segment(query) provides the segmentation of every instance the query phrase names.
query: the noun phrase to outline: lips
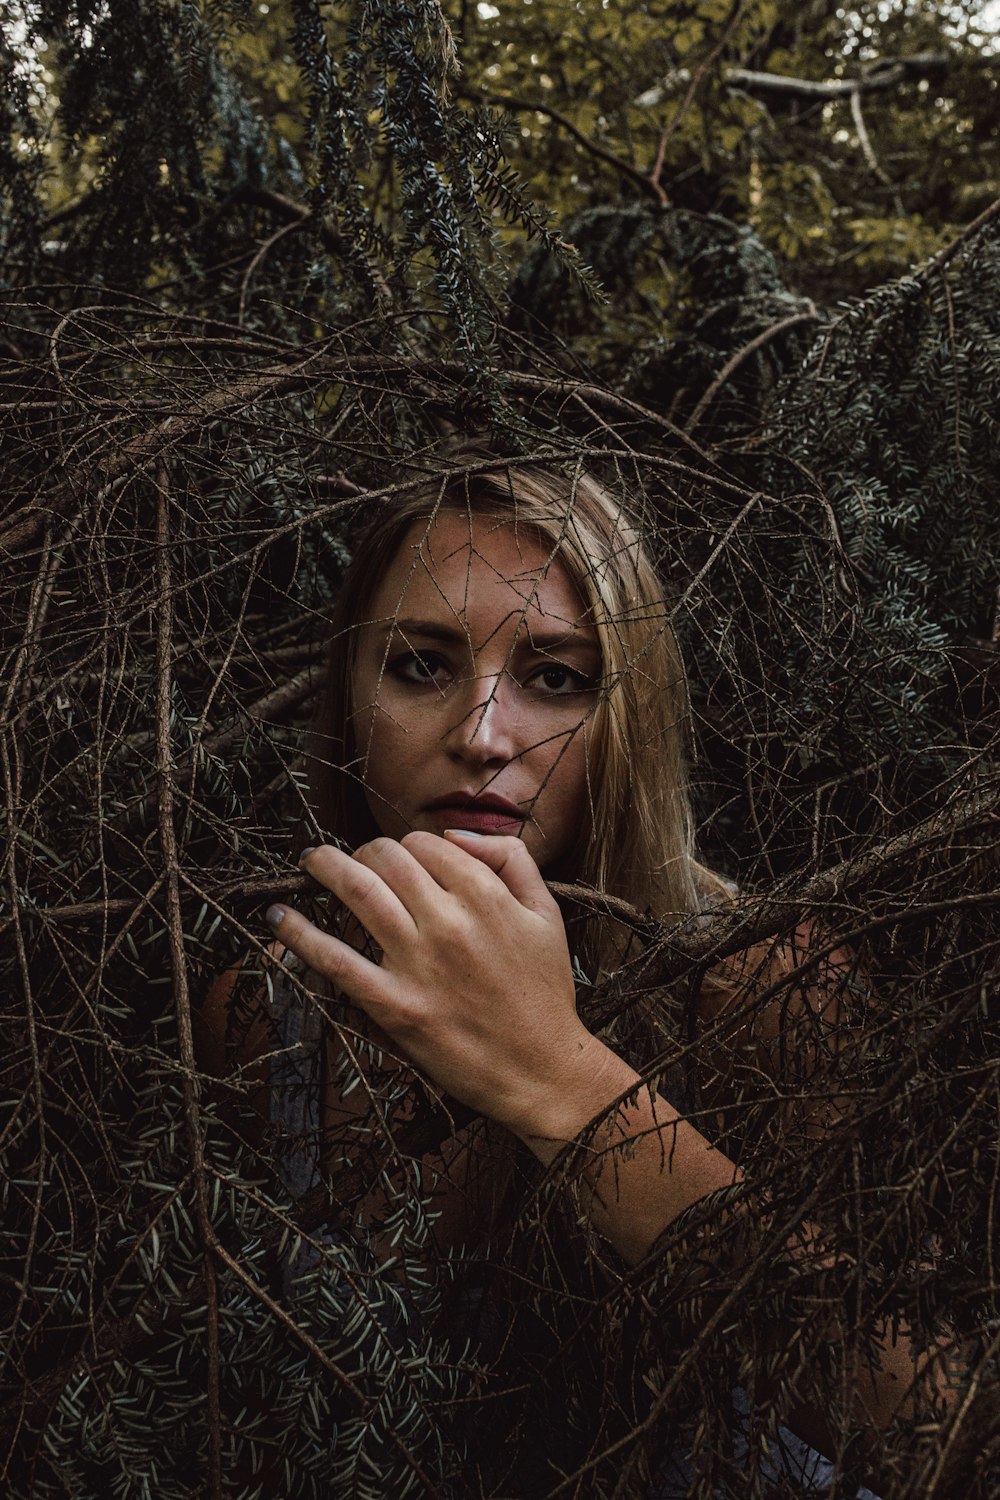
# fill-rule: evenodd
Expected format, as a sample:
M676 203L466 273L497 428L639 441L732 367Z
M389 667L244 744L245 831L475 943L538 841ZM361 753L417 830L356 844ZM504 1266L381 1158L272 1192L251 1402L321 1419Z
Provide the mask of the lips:
M526 820L526 815L514 804L494 794L471 795L454 792L434 800L426 807L426 814L439 829L453 828L485 833L509 833L519 831Z

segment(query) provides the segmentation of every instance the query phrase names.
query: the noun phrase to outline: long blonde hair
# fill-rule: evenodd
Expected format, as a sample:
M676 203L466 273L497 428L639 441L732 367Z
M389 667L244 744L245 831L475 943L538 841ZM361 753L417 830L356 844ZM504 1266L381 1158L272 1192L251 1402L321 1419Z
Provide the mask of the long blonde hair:
M451 455L446 469L376 520L358 545L331 620L331 640L324 696L311 739L311 782L314 811L321 830L354 846L378 834L365 796L363 764L353 737L353 685L358 627L367 622L378 585L412 523L447 510L480 513L536 533L564 567L577 588L599 640L602 660L600 697L586 732L590 818L582 818L579 839L559 872L624 900L641 910L666 919L696 911L720 885L695 859L686 767L689 710L685 678L662 587L640 535L616 498L591 475L498 458L481 447L467 446ZM589 938L582 945L592 959L608 963L607 941Z

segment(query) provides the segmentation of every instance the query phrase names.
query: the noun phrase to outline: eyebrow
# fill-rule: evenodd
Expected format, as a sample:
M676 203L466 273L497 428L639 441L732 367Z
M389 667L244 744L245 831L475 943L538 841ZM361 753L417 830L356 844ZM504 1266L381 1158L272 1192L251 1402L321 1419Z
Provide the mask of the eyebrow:
M447 625L437 621L404 618L395 620L383 631L387 635L398 633L404 636L417 636L450 644L468 645L468 633L460 627ZM599 650L599 642L590 626L578 627L571 626L566 629L539 632L528 629L525 638L534 650L545 651L573 645L578 645Z

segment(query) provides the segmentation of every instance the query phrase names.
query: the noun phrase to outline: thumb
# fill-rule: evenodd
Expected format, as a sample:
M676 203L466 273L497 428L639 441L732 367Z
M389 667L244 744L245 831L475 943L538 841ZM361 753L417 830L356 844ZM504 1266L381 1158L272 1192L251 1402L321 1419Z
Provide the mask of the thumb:
M558 908L546 885L535 861L521 840L515 837L479 834L465 830L449 830L445 832L444 837L482 862L495 873L515 899L523 906L542 915L548 915Z

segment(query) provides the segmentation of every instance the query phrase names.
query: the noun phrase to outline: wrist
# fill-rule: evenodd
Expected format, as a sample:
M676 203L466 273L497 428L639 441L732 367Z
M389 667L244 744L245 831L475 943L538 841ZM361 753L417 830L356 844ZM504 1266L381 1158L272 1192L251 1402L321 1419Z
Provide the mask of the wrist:
M569 1063L547 1085L528 1108L506 1122L509 1128L543 1163L548 1164L596 1118L640 1081L640 1075L605 1044L584 1030L575 1052Z

